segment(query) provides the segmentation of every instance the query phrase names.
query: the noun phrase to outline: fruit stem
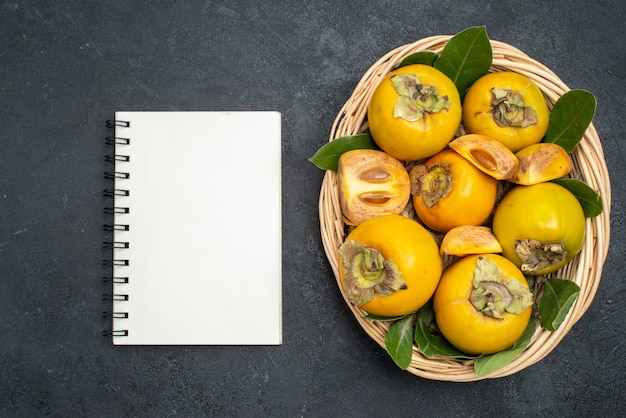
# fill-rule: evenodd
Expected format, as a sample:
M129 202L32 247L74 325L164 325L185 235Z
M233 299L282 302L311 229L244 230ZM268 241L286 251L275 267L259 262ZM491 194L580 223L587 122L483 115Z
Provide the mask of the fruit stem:
M410 170L409 174L411 182L411 193L415 195L420 195L427 207L432 207L442 198L446 197L452 189L453 185L453 181L450 169L450 164L445 163L441 163L428 168L422 165L415 166Z
M521 261L522 262L520 268L524 273L533 274L565 260L567 256L567 251L561 242L555 242L547 243L532 239L521 239L515 241L515 250Z
M521 94L505 89L491 88L492 95L493 119L499 126L508 127L526 127L538 123L537 113L533 107L525 105Z
M484 315L502 320L504 312L512 314L520 314L533 304L533 296L530 290L518 280L514 278L503 278L501 270L494 261L486 257L478 257L476 266L472 282L474 289L471 293L469 300L476 309Z
M345 270L343 281L344 288L350 302L358 306L370 301L376 294L384 296L389 295L399 290L408 288L395 263L391 260L387 260L378 249L367 247L356 241L348 240L339 247L339 252L342 257L342 265Z
M393 116L396 118L401 118L410 121L415 121L426 118L426 114L431 114L436 113L444 109L449 109L450 105L450 101L447 95L440 95L436 87L432 85L427 85L422 83L418 75L411 73L401 73L391 77L392 85L399 96L395 104Z

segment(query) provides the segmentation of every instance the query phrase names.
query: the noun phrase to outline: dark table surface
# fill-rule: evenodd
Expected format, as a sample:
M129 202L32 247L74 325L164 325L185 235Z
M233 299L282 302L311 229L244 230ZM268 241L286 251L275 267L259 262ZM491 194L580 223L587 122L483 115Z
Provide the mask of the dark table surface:
M0 6L0 358L0 416L10 416L434 416L618 416L626 406L625 315L626 289L624 253L625 215L626 3L621 0L589 1L360 1L183 1L41 1L4 1ZM594 123L601 138L612 182L612 240L600 287L588 311L552 353L537 364L509 377L470 383L449 383L423 379L399 370L384 351L363 332L340 297L320 239L317 206L323 172L306 161L327 139L333 119L366 69L388 50L430 35L451 34L476 25L486 25L490 38L510 43L554 70L569 87L591 90L599 101ZM99 334L108 324L101 318L103 285L102 213L105 163L104 122L117 110L278 110L283 116L283 345L274 347L115 347Z

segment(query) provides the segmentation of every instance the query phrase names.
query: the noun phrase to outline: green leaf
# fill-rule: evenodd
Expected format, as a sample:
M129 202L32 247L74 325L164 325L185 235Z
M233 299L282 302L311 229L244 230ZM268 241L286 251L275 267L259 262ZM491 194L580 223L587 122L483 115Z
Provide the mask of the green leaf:
M346 136L337 138L329 142L320 148L309 160L319 168L325 170L337 171L339 157L346 152L355 149L379 149L370 134L357 134L359 135Z
M415 320L415 316L413 313L412 315L408 315L394 323L389 329L384 338L386 348L391 357L398 366L403 370L407 369L410 363L412 356L413 329Z
M432 51L423 50L425 51L420 51L412 54L404 58L395 68L399 68L407 65L416 64L422 64L432 66L434 62L437 58L438 54Z
M555 179L551 181L559 185L560 185L570 191L578 200L583 210L585 217L590 218L596 217L603 212L603 201L601 195L594 190L587 184L579 180L566 177Z
M493 57L491 45L484 25L476 27L471 27L460 32L452 37L443 49L438 57L432 65L441 71L445 74L453 81L457 88L462 100L468 88L479 78L488 73L491 66Z
M426 306L420 309L414 335L414 339L421 353L428 358L435 357L441 357L463 359L471 359L476 357L467 354L457 349L445 339L441 336L435 335L430 332L429 327L433 320L434 316L434 311L429 307Z
M555 331L563 322L580 291L580 287L576 283L569 280L552 278L553 279L547 279L544 288L544 293L540 300L538 308L541 326L550 331Z
M493 371L500 369L508 364L516 358L520 353L524 351L530 342L535 331L535 321L532 316L523 334L511 348L494 354L480 356L476 361L474 365L474 369L478 377L483 376Z
M384 322L390 322L399 320L406 316L406 315L395 316L393 317L381 316L372 314L368 314L363 318L370 320L374 320Z
M594 95L587 90L571 90L560 97L554 105L550 115L549 124L547 131L544 138L545 142L555 143L561 146L568 152L572 152L576 146L581 140L586 130L590 124L594 116L596 108L596 99Z

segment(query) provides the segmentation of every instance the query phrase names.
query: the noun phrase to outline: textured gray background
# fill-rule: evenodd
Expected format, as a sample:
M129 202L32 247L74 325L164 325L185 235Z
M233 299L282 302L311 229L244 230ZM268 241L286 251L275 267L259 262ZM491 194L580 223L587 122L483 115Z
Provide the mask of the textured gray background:
M625 2L621 0L579 1L327 1L29 1L6 1L0 6L0 416L328 416L615 416L625 409L625 290L624 245L626 62ZM316 202L323 173L306 161L327 139L333 119L365 70L388 50L427 36L454 33L474 25L486 25L490 38L511 43L554 70L570 87L588 89L598 97L598 108L594 123L601 136L613 184L612 241L600 288L588 312L547 359L511 377L474 383L446 383L422 379L398 370L386 354L361 330L341 299L321 246ZM102 214L105 162L104 123L117 109L194 110L277 110L283 113L283 195L284 345L276 347L114 347L99 332L108 325L100 316L105 292L101 225L109 219Z

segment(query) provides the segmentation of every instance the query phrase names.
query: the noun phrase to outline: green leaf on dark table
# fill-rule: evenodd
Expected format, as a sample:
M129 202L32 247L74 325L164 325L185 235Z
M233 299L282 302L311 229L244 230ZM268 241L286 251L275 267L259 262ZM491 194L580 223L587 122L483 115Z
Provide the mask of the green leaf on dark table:
M407 65L416 64L422 64L432 66L434 62L438 56L438 54L432 51L423 50L425 51L419 51L415 53L411 54L403 59L395 68L399 68Z
M338 161L340 156L345 152L356 149L379 149L370 134L359 134L357 135L345 136L337 138L329 142L320 148L309 160L319 168L325 170L329 170L336 171L338 167Z
M501 369L515 359L518 355L524 351L530 342L535 331L536 326L534 318L532 316L524 332L518 341L509 349L494 354L481 356L475 361L474 368L478 377L485 375L493 371Z
M596 99L593 94L585 90L571 90L561 96L554 105L550 115L549 125L543 141L558 144L568 152L572 152L576 146L580 141L591 122L595 114L596 106Z
M390 356L399 367L404 370L408 368L412 357L413 335L413 330L415 319L415 314L408 315L394 323L387 332L384 339L386 348Z
M444 73L453 81L457 88L462 100L467 90L477 79L488 73L492 63L493 54L490 41L487 35L485 26L479 26L477 27L471 27L460 32L451 38L441 52L439 56L432 65Z
M418 319L415 328L414 339L421 353L428 358L436 357L440 357L462 359L471 359L476 357L467 354L457 349L441 336L431 333L429 329L434 317L434 312L430 306L424 306L418 313Z
M583 210L585 217L590 218L596 217L603 212L603 201L601 196L587 184L577 179L562 177L551 181L569 190L578 200Z
M576 283L569 280L552 278L553 279L547 279L544 288L544 292L539 302L538 308L540 320L542 327L550 331L555 331L561 324L569 312L571 307L580 291L580 287Z

